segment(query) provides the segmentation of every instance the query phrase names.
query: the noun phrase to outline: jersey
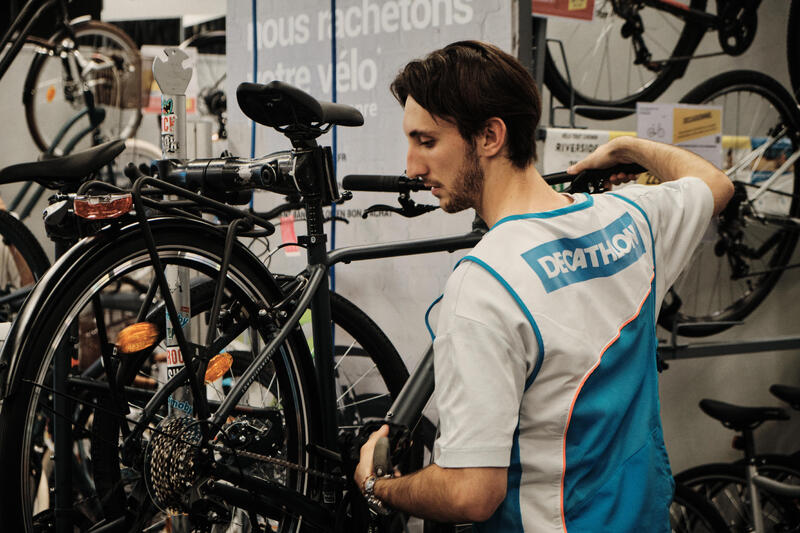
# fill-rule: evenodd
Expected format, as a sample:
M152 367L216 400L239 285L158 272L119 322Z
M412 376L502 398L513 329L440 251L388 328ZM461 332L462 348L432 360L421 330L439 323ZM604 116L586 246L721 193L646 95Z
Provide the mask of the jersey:
M669 531L668 507L672 497L673 484L661 428L658 400L655 319L664 295L690 257L710 222L714 204L710 189L698 178L686 178L656 186L632 186L600 195L574 195L572 205L556 210L509 217L499 221L458 265L446 286L440 308L434 343L436 398L441 433L434 446L434 462L443 467L508 467L507 497L489 521L475 526L480 531L553 531L586 532Z

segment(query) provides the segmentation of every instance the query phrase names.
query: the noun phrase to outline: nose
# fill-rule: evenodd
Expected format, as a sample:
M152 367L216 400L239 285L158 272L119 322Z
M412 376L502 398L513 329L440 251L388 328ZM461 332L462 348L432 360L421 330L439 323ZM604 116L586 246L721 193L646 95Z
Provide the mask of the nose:
M424 177L427 173L427 168L424 164L421 157L416 152L413 147L410 146L407 153L406 164L406 175L409 177Z

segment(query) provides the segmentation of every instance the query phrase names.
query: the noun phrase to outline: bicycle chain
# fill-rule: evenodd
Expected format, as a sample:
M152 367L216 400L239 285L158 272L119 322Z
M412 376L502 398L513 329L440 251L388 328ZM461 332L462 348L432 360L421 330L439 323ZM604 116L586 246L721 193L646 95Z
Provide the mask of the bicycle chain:
M326 473L285 460L244 450L237 450L221 445L216 445L213 450L223 453L237 454L243 457L283 467L341 484L345 484L346 480L342 477Z

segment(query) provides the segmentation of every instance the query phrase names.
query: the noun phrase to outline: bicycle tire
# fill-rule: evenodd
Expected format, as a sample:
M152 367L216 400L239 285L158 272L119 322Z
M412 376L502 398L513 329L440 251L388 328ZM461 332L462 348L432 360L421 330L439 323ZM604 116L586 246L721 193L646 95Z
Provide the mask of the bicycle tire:
M675 476L676 481L699 493L715 506L732 533L752 531L753 523L752 512L750 508L749 493L744 464L713 463L698 466L685 470ZM788 498L773 495L761 490L759 493L764 521L768 531L780 531L780 527L796 527L800 518L796 504ZM771 466L763 472L781 472L781 467Z
M34 384L43 383L57 347L70 343L70 324L113 279L150 266L141 231L134 227L105 239L95 236L95 243L84 246L77 262L59 262L59 271L48 274L59 281L51 293L31 295L43 304L28 324L38 334L29 336L21 348L18 387L6 398L0 418L0 459L9 496L0 502L3 524L15 531L31 531L49 518L47 510L34 516L33 503L36 493L30 482L31 467L37 464L31 457L35 450L33 425L39 413L46 411L50 401ZM284 459L308 466L316 463L306 450L321 426L314 406L316 399L310 356L298 328L287 340L274 360L274 375L279 385L276 406L284 412L286 436L281 440ZM212 278L220 264L224 236L208 224L163 220L153 222L154 236L163 261L181 264ZM257 302L277 301L280 297L279 289L259 261L242 246L236 244L225 288L250 316L257 317ZM75 522L82 527L104 518L121 518L98 515L99 495L77 495L74 506ZM92 439L93 452L105 457L119 457L118 438L101 440L90 428L82 426L75 431L75 446L84 439ZM117 498L118 509L124 509L136 499L124 497L142 493L142 472L137 478L131 475L118 477L133 488L128 492L113 491L103 494L104 498ZM315 483L308 475L285 471L284 477L292 488L301 492L310 491ZM117 473L136 474L136 465L124 466L116 460L113 466L102 460L90 465L87 471L95 473L95 468L117 468ZM280 531L296 531L301 517L283 515L278 525ZM146 508L125 516L148 518L154 510ZM105 412L100 407L84 405L84 411L93 411L95 416ZM76 398L91 394L84 388L70 391ZM125 522L132 532L141 530L141 523ZM103 455L101 443L114 451ZM80 421L87 424L93 417L83 416ZM263 332L263 325L252 326Z
M671 532L676 533L729 533L729 529L725 521L717 509L704 497L681 483L676 483L673 499L670 509Z
M128 35L116 26L104 22L90 20L71 26L77 37L75 43L84 58L96 65L106 62L114 62L112 69L97 69L90 72L88 82L92 88L96 106L105 112L105 118L101 124L99 135L100 140L126 139L134 136L141 121L141 85L142 81L141 58L136 45ZM23 92L23 101L28 129L36 145L41 151L46 152L52 148L55 155L61 155L70 151L52 146L59 129L78 111L84 108L83 95L63 83L61 59L42 52L35 55L26 77ZM67 31L63 30L51 37L49 44L53 47L70 38ZM73 127L78 128L89 128L89 119L85 116ZM81 147L90 147L91 135L87 141L81 141Z
M787 59L791 85L795 100L800 104L800 34L797 30L800 26L800 0L792 0L790 5L788 18L787 31Z
M557 38L568 47L570 43L577 48L564 50L574 88L574 105L597 106L615 108L630 108L640 101L653 101L667 89L673 81L683 75L689 60L669 61L655 73L654 77L644 74L649 69L634 66L631 39L621 37L623 21L613 10L611 2L598 0L595 4L595 19L591 22L552 18L548 19L548 39ZM670 15L664 15L655 8L647 7L639 14L650 18L643 22L645 28L643 39L648 37L647 27L653 34L659 26L656 20L665 25L665 34L648 43L651 53L656 46L667 52L669 58L687 57L692 55L705 34L705 28ZM565 106L570 106L570 84L563 68L560 50L555 46L552 53L548 45L545 55L544 82L554 97ZM634 112L614 109L589 109L576 109L577 114L593 119L604 120L621 118ZM587 36L596 26L598 35L592 53L587 52ZM705 12L707 0L690 0L689 7ZM673 47L660 45L660 41L671 34L679 36ZM627 80L627 86L622 92L614 92L612 83ZM600 93L600 81L607 81L608 93ZM627 59L614 62L621 52L627 51ZM636 80L631 83L631 69L636 69ZM612 39L622 38L622 42L615 45L609 44ZM598 52L604 54L599 58L595 57Z
M741 156L740 152L755 153L755 144L762 142L782 123L788 130L762 157L756 158L753 165L744 166L732 175L737 191L725 210L713 220L709 229L684 270L675 283L660 313L659 324L669 330L676 324L706 323L678 330L684 336L704 336L720 332L731 326L717 322L742 320L761 304L779 280L794 251L798 237L797 229L780 226L780 222L800 215L800 165L796 164L776 180L762 196L756 199L759 180L769 173L761 169L767 166L778 166L788 154L800 150L800 114L792 98L779 82L759 72L739 70L720 74L700 84L682 99L682 103L722 105L723 143L728 143L725 167L731 169ZM669 302L675 294L682 302L679 308ZM761 221L765 216L772 217L772 222Z
M2 237L2 246L0 246L0 296L6 296L21 288L31 285L43 276L50 266L49 259L36 238L26 226L11 213L0 209L0 237ZM0 321L10 321L15 315L24 297L14 300L0 306Z

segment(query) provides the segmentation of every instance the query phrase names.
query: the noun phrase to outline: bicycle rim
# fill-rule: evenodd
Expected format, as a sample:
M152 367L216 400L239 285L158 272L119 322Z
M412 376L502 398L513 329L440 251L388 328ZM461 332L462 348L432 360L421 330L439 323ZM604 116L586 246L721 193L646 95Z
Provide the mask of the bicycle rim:
M636 101L652 101L666 90L675 78L682 74L688 61L665 61L674 58L691 56L704 34L704 29L663 11L650 7L638 7L628 0L597 0L594 5L594 19L590 22L554 17L548 19L547 32L548 42L546 56L545 81L552 94L565 106L570 106L570 79L574 90L574 104L581 105L633 108ZM626 21L614 11L615 4L620 10L630 10L641 19L643 27L642 38L651 55L651 64L634 64L636 57L632 38L622 34ZM610 119L622 117L633 112L595 109L578 109L578 114L595 119ZM679 4L699 10L705 10L706 0L679 0ZM562 56L561 49L556 40L561 42L565 50Z
M79 132L92 129L88 115L78 116L87 109L80 83L75 81L77 72L81 72L91 91L96 109L104 115L97 134L98 141L133 137L141 120L141 58L133 41L121 30L109 24L96 21L89 21L73 26L76 36L74 53L68 54L67 67L63 58L41 49L36 54L26 79L23 97L29 131L39 149L46 152L52 147L55 156L92 146L94 142L92 134L80 136ZM70 47L73 41L63 32L52 37L49 44L53 47ZM57 146L53 145L62 130L72 119L76 119Z
M132 286L121 280L135 279L148 287L153 268L140 240L123 242L70 280L71 289L63 288L55 306L40 323L42 340L34 344L23 374L31 382L46 385L53 357L68 353L74 362L73 375L81 371L84 382L71 384L69 394L75 399L72 413L73 431L72 522L76 530L84 530L102 520L121 520L130 532L162 527L175 520L175 512L189 513L192 528L199 523L200 515L179 503L152 496L168 476L181 476L175 471L157 473L149 457L167 457L169 442L176 446L185 441L185 428L172 433L162 420L167 408L164 404L144 431L139 453L126 457L121 451L121 425L133 431L139 424L144 401L153 395L152 382L160 374L149 353L124 363L116 377L130 386L128 423L107 408L115 403L98 392L109 380L94 362L105 334L113 343L114 331L135 320L135 313L97 304L112 294L123 297L117 285ZM315 423L305 404L309 396L300 362L305 347L293 336L259 373L218 436L228 448L254 451L305 466L311 464L306 449ZM4 469L10 481L19 485L17 508L23 509L24 531L31 531L52 521L52 501L44 489L58 483L48 473L49 422L52 400L49 393L37 385L23 385L3 408L1 434ZM225 307L235 311L241 333L223 349L233 354L248 352L253 360L271 334L245 317L258 317L258 302L274 301L278 293L263 282L263 271L234 256L225 288ZM188 267L199 282L214 276L220 264L219 250L206 235L193 236L163 228L157 238L163 262ZM279 531L296 531L301 517L273 509L246 510L223 502L211 505L216 517L210 524L211 531L226 531L232 527L242 531L267 528ZM248 460L234 452L217 450L214 460L302 493L308 491L312 482L306 474L277 465ZM210 401L221 400L240 377L235 368L205 386ZM205 319L199 308L192 319L192 341L204 342L203 327ZM196 445L183 449L186 461L197 455ZM69 341L77 327L80 331L78 342ZM243 436L242 444L233 443L232 435ZM156 437L167 433L172 437L158 441ZM267 338L250 337L253 330ZM200 483L195 475L185 483ZM141 300L140 291L129 295Z
M778 174L779 167L798 150L797 112L788 94L777 82L760 73L745 71L734 71L712 78L688 94L683 102L722 106L724 169L741 168L728 172L736 187L734 197L720 216L715 217L683 272L672 287L682 303L676 314L660 316L659 321L664 327L671 328L674 320L683 323L741 320L756 308L774 287L793 253L798 237L797 230L787 226L800 212L800 203L797 198L800 167L797 163ZM711 325L681 329L681 334L689 336L707 335L724 330L727 326ZM774 181L761 192L760 187L774 175ZM773 143L763 154L757 157L759 146L764 147ZM783 125L787 128L784 134L777 133Z

